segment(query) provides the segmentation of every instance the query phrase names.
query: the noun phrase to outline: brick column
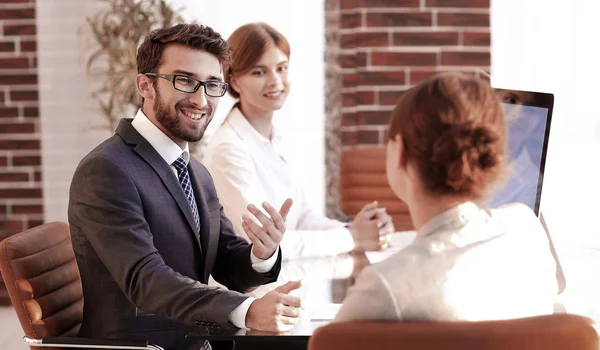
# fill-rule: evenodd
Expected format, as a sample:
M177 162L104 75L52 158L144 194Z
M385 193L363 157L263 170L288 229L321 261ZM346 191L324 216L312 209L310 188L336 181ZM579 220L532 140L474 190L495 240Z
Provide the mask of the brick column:
M340 40L340 0L325 0L325 7L325 113L326 117L325 124L325 138L326 190L326 209L327 216L342 219L336 215L339 199L339 182L341 139L341 125L342 105L341 101L343 84L342 83L342 71L339 62Z
M43 219L43 210L41 180L41 158L37 61L36 16L35 0L5 0L0 3L0 238L26 229L41 224Z
M326 57L336 57L336 65L327 61L327 79L328 87L340 86L340 96L331 93L327 95L327 125L341 125L335 132L328 132L328 145L341 145L335 149L326 150L338 155L327 155L327 159L338 159L341 152L364 147L383 146L386 141L387 122L390 112L403 91L425 78L442 71L457 70L478 74L481 70L490 71L490 45L489 0L326 0L326 32L336 30L338 40L328 41L326 49ZM339 199L339 168L327 162L328 198ZM328 201L328 212L332 213L334 204ZM339 85L335 85L336 79L342 80Z

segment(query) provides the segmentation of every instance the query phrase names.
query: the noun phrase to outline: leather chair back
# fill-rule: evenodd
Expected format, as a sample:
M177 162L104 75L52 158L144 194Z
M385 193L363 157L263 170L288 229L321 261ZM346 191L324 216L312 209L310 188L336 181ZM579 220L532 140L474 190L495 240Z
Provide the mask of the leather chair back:
M317 329L309 341L308 350L362 350L366 349L393 350L407 349L416 350L481 350L564 350L568 349L589 350L599 350L598 335L591 320L582 316L566 314L555 314L510 320L471 322L464 321L454 322L358 322L334 323Z
M386 208L387 212L392 218L396 231L414 230L406 204L396 197L388 184L386 174L386 148L381 146L346 150L342 152L340 167L340 209L351 217L355 216L366 203L377 200L380 206Z
M38 339L49 336L76 336L82 321L83 311L83 295L80 277L73 250L68 225L59 221L42 225L14 235L3 240L0 244L0 270L4 279L12 303L15 309L26 337Z
M0 276L0 306L6 306L11 305L10 300L6 286L1 275ZM3 231L0 227L0 241L1 241L15 233L11 231Z

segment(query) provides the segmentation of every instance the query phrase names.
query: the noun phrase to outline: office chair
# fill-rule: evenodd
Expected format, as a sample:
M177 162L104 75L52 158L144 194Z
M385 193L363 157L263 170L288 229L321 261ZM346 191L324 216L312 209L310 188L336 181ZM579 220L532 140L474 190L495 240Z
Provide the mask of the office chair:
M334 323L317 329L310 339L308 350L360 350L367 349L390 350L406 349L417 350L473 350L477 349L494 350L563 350L567 349L590 350L599 350L598 335L591 320L582 316L567 314L555 314L510 320L470 322L466 321L448 322L356 322Z
M385 165L386 150L384 146L362 148L345 150L340 156L339 200L340 210L353 217L361 210L364 205L374 200L378 200L380 207L385 207L387 212L391 216L396 231L414 230L407 205L396 197L387 181Z
M4 282L0 274L0 306L7 306L11 305L9 296ZM1 232L2 228L0 226L0 241L1 241L6 238L13 234L15 234L11 231L7 231Z
M127 349L150 349L159 350L163 348L144 341L135 341L104 339L102 340L76 337L83 318L83 295L80 276L72 247L68 224L59 222L44 224L4 239L0 244L0 271L3 277L12 303L25 334L24 341L33 349L40 347L52 347L56 349L77 348Z

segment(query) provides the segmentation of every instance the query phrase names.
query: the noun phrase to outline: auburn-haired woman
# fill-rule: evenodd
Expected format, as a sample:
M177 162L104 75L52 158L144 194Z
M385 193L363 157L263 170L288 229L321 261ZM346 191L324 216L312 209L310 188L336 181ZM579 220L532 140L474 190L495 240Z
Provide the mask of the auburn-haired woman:
M280 137L273 126L274 112L282 108L290 90L288 71L290 56L290 46L285 37L266 23L249 23L235 30L228 40L232 53L232 64L226 72L225 78L230 87L229 92L238 101L210 140L204 158L204 163L213 177L220 201L228 218L230 218L238 235L247 238L243 225L249 231L260 228L246 214L248 204L259 206L266 201L278 207L288 196L295 201L286 219L287 230L280 244L284 259L306 256L333 255L354 250L373 250L381 247L381 237L393 229L389 216L375 202L365 205L349 225L328 218L314 211L309 204L300 182L300 175L293 172L279 146Z
M557 287L555 264L544 229L530 208L523 204L513 203L490 210L484 204L491 193L504 178L507 130L500 103L488 83L470 75L455 72L440 74L424 81L403 94L391 115L387 151L387 176L394 193L407 204L417 235L413 243L387 260L364 269L349 292L337 316L336 321L363 320L478 320L505 319L552 313Z

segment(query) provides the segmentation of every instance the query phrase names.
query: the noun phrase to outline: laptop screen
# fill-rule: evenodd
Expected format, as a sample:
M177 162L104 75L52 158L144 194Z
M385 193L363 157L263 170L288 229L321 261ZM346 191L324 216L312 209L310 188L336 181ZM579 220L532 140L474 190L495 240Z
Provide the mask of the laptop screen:
M552 94L514 90L496 89L501 99L508 130L507 151L507 159L509 170L506 180L493 194L490 203L490 207L494 208L507 203L518 202L526 204L538 215L540 203L546 156L554 98Z

